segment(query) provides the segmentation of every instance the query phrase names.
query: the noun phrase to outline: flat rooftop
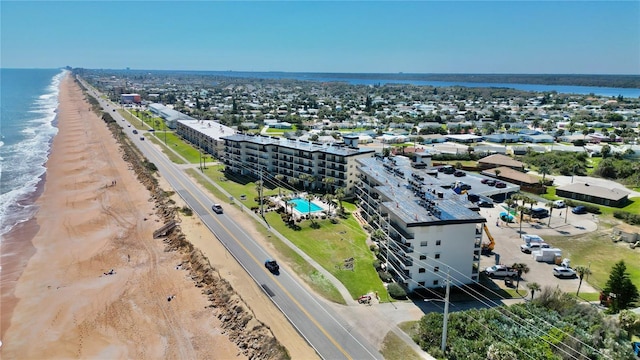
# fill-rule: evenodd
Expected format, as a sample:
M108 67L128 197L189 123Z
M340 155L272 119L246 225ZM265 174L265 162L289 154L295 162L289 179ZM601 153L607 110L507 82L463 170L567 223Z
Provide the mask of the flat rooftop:
M289 139L281 137L274 137L257 135L239 134L228 136L226 136L222 139L240 142L248 142L261 145L275 145L303 151L315 152L319 152L336 155L345 156L350 156L367 153L372 153L376 151L374 149L366 148L362 149L349 147L343 144L319 143L312 142L295 139Z
M376 190L386 197L394 200L381 203L386 208L392 212L409 226L425 226L442 224L486 222L486 219L473 209L478 208L467 200L466 196L458 195L449 188L450 184L428 174L429 170L413 168L409 163L398 163L394 164L388 159L365 158L356 160L360 163L360 170L383 185L376 186Z

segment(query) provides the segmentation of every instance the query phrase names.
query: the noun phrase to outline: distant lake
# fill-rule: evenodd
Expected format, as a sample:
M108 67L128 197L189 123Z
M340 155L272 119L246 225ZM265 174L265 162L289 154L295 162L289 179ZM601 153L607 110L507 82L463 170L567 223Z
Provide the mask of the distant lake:
M363 85L406 84L421 86L446 87L456 86L469 87L492 88L508 88L526 91L541 92L546 92L555 91L559 93L587 95L592 94L602 96L616 96L621 95L626 98L636 98L640 97L640 89L634 88L621 88L565 85L524 84L516 83L497 83L475 82L456 82L434 81L408 80L381 79L371 78L366 79L349 77L349 74L344 74L344 77L339 76L323 77L322 74L304 73L268 72L212 71L207 71L206 73L220 76L231 77L265 79L287 79L302 80L322 82L342 82L355 85Z

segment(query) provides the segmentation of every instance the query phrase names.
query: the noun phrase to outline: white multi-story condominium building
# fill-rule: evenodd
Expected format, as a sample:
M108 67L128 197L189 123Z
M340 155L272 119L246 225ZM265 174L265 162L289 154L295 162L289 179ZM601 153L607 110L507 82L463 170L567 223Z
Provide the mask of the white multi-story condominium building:
M471 284L478 282L483 229L486 219L479 214L479 208L468 200L466 196L458 195L447 185L437 179L437 171L420 166L403 157L396 157L389 159L376 157L359 159L357 169L359 173L355 191L361 217L370 224L374 230L379 229L385 235L379 242L381 253L390 272L411 291L421 288L445 287L448 275L452 285Z
M293 139L243 134L237 134L223 137L225 154L224 161L228 171L255 177L265 176L274 177L282 174L282 181L290 183L293 178L298 181L307 189L316 190L330 186L327 190L334 191L338 188L343 188L346 195L352 195L356 179L356 159L372 157L375 151L371 149L361 149L357 148L358 136L344 136L345 144L322 144ZM323 180L332 178L332 182Z
M199 120L193 119L191 120L176 120L177 128L176 133L184 139L205 153L210 154L218 158L222 158L224 154L224 141L220 138L237 133L234 129L218 123L220 122L209 120ZM159 139L163 140L160 134Z

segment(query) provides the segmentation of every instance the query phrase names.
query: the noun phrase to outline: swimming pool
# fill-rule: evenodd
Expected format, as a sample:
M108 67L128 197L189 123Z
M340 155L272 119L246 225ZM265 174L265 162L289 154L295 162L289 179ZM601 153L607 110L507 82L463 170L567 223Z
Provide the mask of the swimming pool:
M295 204L295 205L294 209L304 214L305 213L322 211L323 209L312 201L309 203L309 201L305 199L301 198L295 198L291 200L287 203L291 203Z

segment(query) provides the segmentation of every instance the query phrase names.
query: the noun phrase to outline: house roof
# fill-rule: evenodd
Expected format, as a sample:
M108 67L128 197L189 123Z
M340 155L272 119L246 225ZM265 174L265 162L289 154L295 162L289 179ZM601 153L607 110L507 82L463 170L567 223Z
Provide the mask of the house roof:
M622 189L616 188L607 188L587 183L574 183L559 187L556 190L566 191L610 200L618 201L628 196L630 192Z
M496 171L499 171L499 178L506 179L519 182L523 184L538 184L541 179L536 176L530 175L513 169L509 167L503 166L501 167L495 168L482 171L482 173L494 176Z
M525 164L508 156L500 154L493 154L478 160L479 163L495 165L507 166L513 168L523 168Z

